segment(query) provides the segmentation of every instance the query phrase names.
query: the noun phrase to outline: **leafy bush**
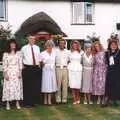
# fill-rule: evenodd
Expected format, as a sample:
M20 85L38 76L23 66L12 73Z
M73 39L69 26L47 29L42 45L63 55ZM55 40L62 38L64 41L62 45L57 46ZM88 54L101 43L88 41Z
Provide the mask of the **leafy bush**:
M0 62L2 59L2 55L4 51L6 41L10 39L11 35L11 26L9 24L5 27L2 25L0 25Z
M0 40L8 40L11 36L11 26L9 24L5 27L2 25L0 25Z
M0 71L0 99L2 96L2 88L3 84L2 86L3 82L3 72Z

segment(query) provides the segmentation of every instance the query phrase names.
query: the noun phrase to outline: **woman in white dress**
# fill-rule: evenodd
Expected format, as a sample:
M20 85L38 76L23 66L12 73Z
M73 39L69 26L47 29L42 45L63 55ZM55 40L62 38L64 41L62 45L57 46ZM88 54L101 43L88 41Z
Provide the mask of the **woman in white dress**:
M80 98L79 94L81 87L82 73L82 69L81 58L84 52L81 50L80 46L79 41L75 40L71 42L71 51L69 57L70 63L68 65L69 81L69 85L72 90L73 104L79 104L80 102Z
M6 109L9 110L10 110L10 103L8 102L15 100L16 100L16 105L17 109L21 109L20 108L19 100L23 100L23 93L22 78L21 74L22 70L22 61L21 54L18 50L17 52L17 45L15 40L13 39L11 40L10 40L8 45L7 46L6 52L4 53L3 58L3 73L4 79L3 88L3 92L2 101L6 101Z
M82 87L82 91L84 94L84 104L88 104L86 103L92 104L91 97L92 89L92 85L93 71L93 67L94 59L92 54L91 47L92 45L90 43L86 43L85 46L85 52L82 58L83 72Z
M43 66L42 71L42 83L41 90L43 94L44 92L44 104L46 104L51 105L52 103L51 101L52 97L52 93L56 92L57 90L57 84L55 70L55 59L56 55L54 49L54 44L52 40L48 40L45 44L46 50L42 52L40 56L41 56L41 61Z

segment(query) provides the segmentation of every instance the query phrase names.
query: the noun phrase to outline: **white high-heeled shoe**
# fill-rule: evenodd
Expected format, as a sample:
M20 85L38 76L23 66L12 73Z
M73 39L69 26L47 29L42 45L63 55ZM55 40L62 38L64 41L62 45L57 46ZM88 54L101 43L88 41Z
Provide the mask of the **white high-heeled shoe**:
M90 101L89 104L92 105L93 103L94 102Z
M17 100L16 105L17 109L21 109L19 102Z
M76 105L78 103L75 101L74 100L73 105Z
M80 100L79 100L75 102L78 104L80 104Z
M10 105L8 101L6 104L6 110L10 110L10 108L11 110Z
M87 105L88 104L85 100L84 103L84 105Z
M97 101L97 105L100 105L100 101Z

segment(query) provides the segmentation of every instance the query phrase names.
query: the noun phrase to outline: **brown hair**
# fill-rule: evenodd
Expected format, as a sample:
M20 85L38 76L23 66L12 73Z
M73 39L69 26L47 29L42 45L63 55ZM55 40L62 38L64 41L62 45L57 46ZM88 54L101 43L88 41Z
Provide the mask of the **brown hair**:
M112 50L111 49L110 47L112 43L115 43L117 46L117 51L119 49L118 46L117 40L116 39L112 39L110 40L109 41L108 46L108 50Z
M10 46L13 42L16 46L15 52L19 50L18 43L17 45L16 39L11 39L8 41L7 42L5 46L5 52L10 53L11 52L11 48Z
M77 51L80 52L81 46L80 48L80 44L78 40L74 40L72 41L71 42L70 47L72 52L73 50L72 45L75 44L77 44Z
M59 46L60 41L64 41L65 45L66 44L66 40L65 39L62 39L58 40L58 44Z

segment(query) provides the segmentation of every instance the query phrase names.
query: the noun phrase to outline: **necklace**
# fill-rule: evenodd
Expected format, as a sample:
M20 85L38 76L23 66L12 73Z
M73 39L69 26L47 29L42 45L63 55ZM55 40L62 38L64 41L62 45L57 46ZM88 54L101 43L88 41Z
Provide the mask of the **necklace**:
M119 51L118 49L117 51L114 55L110 55L110 51L109 54L109 56L113 56L115 59L117 55L118 55Z

